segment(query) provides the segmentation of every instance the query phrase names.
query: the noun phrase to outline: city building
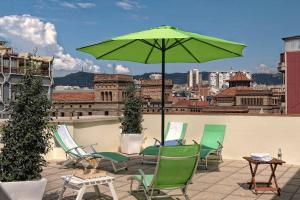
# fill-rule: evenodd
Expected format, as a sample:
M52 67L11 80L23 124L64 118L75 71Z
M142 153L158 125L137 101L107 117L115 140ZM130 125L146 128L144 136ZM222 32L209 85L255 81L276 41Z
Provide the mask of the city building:
M54 90L52 94L53 106L55 110L52 116L65 117L77 117L89 115L114 115L116 116L121 114L123 106L123 102L126 96L126 88L129 84L133 83L133 77L129 75L117 74L94 74L94 89L68 90Z
M215 107L216 111L221 109L217 106L226 107L226 112L239 112L260 113L276 113L280 112L280 107L279 105L280 97L272 92L272 90L262 89L254 89L251 85L252 80L247 77L245 73L241 72L236 72L234 76L227 80L229 88L225 89L215 96L214 99Z
M51 90L51 86L53 82L52 74L53 56L41 56L33 55L29 53L15 53L12 48L8 47L4 41L0 41L0 118L8 118L7 112L7 108L10 102L11 101L15 100L16 96L16 86L20 81L28 68L28 67L32 67L34 72L36 76L41 76L43 80L43 84L49 95Z
M201 79L202 79L198 69L191 69L193 70L189 70L187 74L188 75L187 77L188 87L191 88L192 88L199 85L201 83Z
M144 107L151 107L159 109L161 105L161 98L162 84L162 80L160 79L150 79L148 80L141 80L141 92L140 94L144 101ZM172 89L173 85L172 80L165 80L165 102L166 106L172 102L170 102L170 98L172 95Z
M285 113L290 114L300 114L300 89L299 85L300 81L300 34L299 36L295 36L283 38L282 39L284 42L284 52L280 56L280 60L278 68L279 72L283 73L285 89L285 100L280 105L285 109Z
M232 70L228 72L210 72L209 77L209 82L210 86L215 88L218 89L223 89L229 87L229 84L227 80L228 80L238 72L236 71L232 71ZM244 71L241 72L246 75L247 78L251 79L251 75L250 72Z

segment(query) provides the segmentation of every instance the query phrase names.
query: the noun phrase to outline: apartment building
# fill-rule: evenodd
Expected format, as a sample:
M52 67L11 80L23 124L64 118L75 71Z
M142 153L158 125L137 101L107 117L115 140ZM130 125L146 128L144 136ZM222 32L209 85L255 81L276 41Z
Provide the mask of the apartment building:
M41 76L43 80L43 84L50 97L51 86L53 82L52 72L53 60L54 58L51 56L41 56L33 55L29 53L15 53L12 48L8 47L4 41L0 41L0 118L8 118L7 111L7 107L11 101L15 100L16 96L16 86L20 81L26 72L29 66L34 68L35 75Z

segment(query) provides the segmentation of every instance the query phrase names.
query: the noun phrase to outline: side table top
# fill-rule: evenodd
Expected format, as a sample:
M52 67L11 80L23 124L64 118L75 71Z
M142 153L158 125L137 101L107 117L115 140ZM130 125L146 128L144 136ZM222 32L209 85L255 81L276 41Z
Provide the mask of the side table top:
M242 158L244 159L251 163L260 164L276 164L283 165L281 164L285 163L285 161L277 159L278 158L271 158L273 159L269 161L265 161L255 160L248 156L246 156Z

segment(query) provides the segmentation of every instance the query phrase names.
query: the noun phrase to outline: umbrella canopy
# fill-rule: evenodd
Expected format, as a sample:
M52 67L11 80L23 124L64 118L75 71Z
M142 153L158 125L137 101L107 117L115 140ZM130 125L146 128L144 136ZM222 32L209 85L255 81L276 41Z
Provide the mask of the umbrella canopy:
M77 50L91 54L97 59L110 60L116 60L129 61L150 64L162 63L162 93L161 97L162 105L161 111L162 115L161 130L162 144L164 144L164 113L165 67L165 63L200 63L212 60L242 56L242 52L246 45L217 38L184 31L172 26L161 26L158 27L117 37L95 44L79 48Z

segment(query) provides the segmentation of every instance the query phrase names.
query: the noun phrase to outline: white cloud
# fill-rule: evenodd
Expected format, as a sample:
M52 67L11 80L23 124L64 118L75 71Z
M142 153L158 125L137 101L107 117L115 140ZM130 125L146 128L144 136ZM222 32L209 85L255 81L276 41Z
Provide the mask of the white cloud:
M77 8L77 7L74 3L64 2L60 4L61 6L69 8Z
M122 65L116 65L115 67L115 71L118 73L129 73L130 72L128 67L126 67Z
M121 0L117 2L116 1L116 5L124 10L130 10L143 8L146 7L142 5L136 1L128 0Z
M117 73L122 73L120 74L124 73L128 73L130 72L129 68L124 66L120 64L116 65L112 64L108 63L110 64L107 64L107 67L112 69L113 71Z
M82 8L91 8L96 6L96 4L87 2L87 3L80 2L76 4L78 5L78 6Z
M96 6L96 4L88 2L84 2L72 3L68 2L64 2L60 4L61 6L69 8L81 8L86 9L91 8Z
M269 67L268 65L264 64L259 64L259 66L257 68L258 72L261 73L272 74L277 73L277 72L276 68Z
M80 70L82 69L94 72L99 72L101 67L93 63L93 61L86 59L84 60L77 58L72 57L70 54L64 52L64 48L57 43L57 33L54 24L48 22L44 22L40 19L36 17L28 15L12 15L10 16L6 16L0 17L0 37L4 38L5 40L9 41L13 48L17 49L20 53L21 51L32 52L36 47L38 55L47 55L55 57L53 66L55 70Z

